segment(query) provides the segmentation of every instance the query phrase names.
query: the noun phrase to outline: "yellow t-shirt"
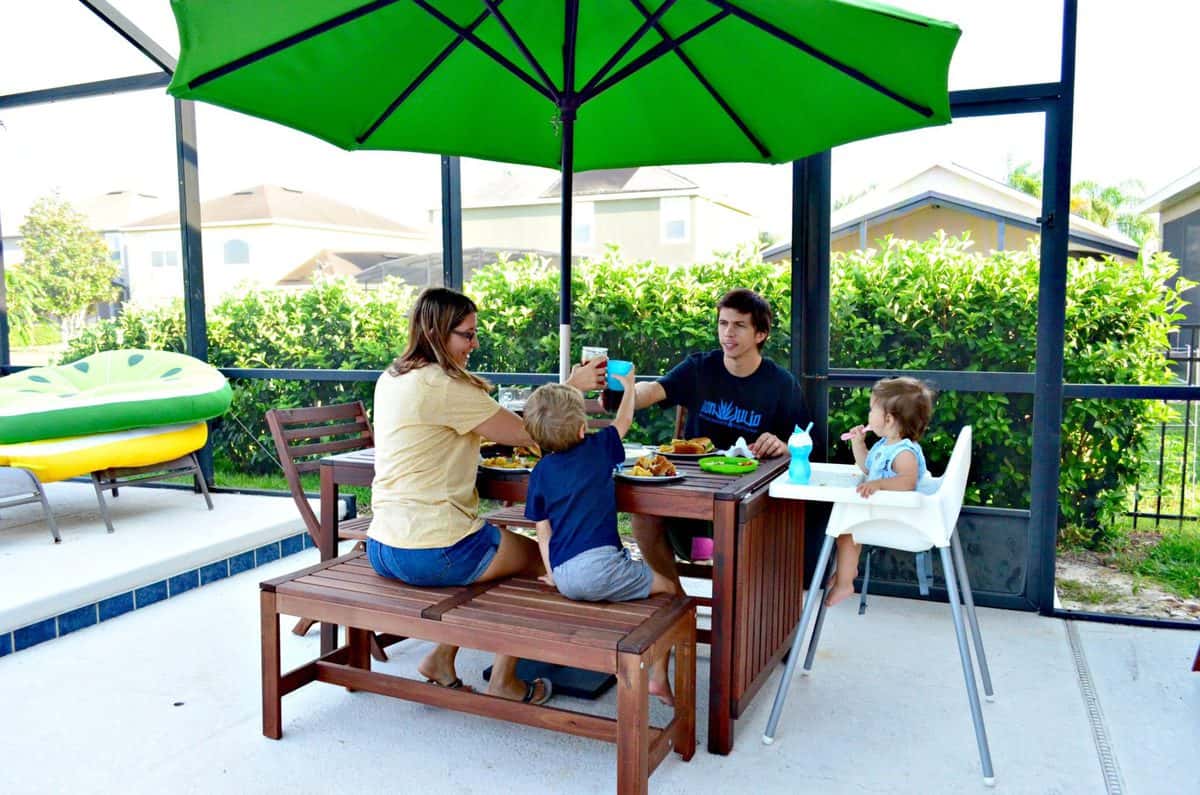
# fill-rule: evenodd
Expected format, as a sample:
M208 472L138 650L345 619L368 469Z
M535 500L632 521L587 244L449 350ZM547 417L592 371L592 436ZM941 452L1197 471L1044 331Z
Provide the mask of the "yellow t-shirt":
M481 437L471 430L500 411L499 404L478 387L451 377L436 363L395 377L385 372L377 381L374 400L374 427L376 459L372 496L373 517L368 536L390 546L412 549L447 547L478 530L484 522L478 518L478 497L476 479Z

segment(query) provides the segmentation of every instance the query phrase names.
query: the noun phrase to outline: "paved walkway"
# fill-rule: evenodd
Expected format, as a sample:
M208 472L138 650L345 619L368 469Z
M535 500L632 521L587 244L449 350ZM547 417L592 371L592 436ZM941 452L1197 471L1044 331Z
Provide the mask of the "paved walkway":
M605 744L316 684L284 698L282 741L261 737L257 583L317 561L316 550L309 549L0 659L0 793L146 793L322 793L326 791L600 793L615 791L615 749ZM865 617L850 602L830 612L813 677L796 677L774 746L760 744L778 674L737 724L735 751L726 758L706 753L705 720L699 720L699 750L690 764L669 757L650 780L655 793L764 792L984 793L948 610L944 604L874 597ZM1012 611L979 611L998 699L984 707L1000 792L1016 793L1200 793L1200 769L1193 762L1200 743L1200 674L1189 673L1200 633L1065 622ZM152 531L183 537L210 517L187 495L173 521ZM410 674L429 645L410 640L391 648L388 668ZM285 666L316 654L316 631L306 637L282 636ZM458 673L477 688L487 656L463 650ZM613 716L616 704L611 692L590 708ZM700 648L698 679L708 681L707 647ZM116 542L132 522L117 518L117 534L97 539ZM0 555L11 541L0 521ZM130 505L143 503L142 490L129 491ZM699 709L707 710L706 688L700 687Z

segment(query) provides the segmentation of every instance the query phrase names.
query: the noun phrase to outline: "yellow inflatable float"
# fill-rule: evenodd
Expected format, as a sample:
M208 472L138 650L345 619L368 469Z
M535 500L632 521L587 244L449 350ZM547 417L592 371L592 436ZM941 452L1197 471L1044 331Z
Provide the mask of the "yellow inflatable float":
M184 456L204 446L207 438L207 423L197 422L54 439L0 445L0 466L11 466L30 470L43 482L54 482L88 474L99 470L148 466Z

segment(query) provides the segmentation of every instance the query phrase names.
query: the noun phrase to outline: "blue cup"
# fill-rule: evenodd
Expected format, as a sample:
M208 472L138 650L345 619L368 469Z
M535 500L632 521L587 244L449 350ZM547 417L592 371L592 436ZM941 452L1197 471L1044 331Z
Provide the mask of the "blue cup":
M632 369L634 364L630 361L622 360L609 359L607 365L607 389L615 391L623 391L624 388L620 381L615 378L614 375L627 375Z

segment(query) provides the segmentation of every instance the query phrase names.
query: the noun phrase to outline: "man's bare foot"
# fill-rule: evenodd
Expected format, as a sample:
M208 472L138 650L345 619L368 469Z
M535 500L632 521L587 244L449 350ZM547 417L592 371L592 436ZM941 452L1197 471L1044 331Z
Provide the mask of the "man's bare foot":
M833 587L827 590L827 594L824 602L826 607L831 607L848 598L854 594L854 587L852 582L844 585L834 583Z

